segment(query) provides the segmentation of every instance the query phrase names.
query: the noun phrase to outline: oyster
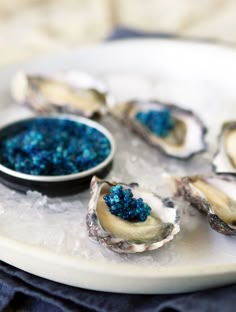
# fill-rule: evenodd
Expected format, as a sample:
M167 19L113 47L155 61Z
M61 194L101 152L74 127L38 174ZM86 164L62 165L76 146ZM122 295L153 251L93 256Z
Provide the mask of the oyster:
M236 179L228 176L193 176L176 179L178 194L180 195L199 210L207 214L208 220L211 227L215 230L226 235L236 235Z
M47 113L59 111L78 114L87 117L92 117L106 113L108 105L111 105L112 99L104 82L103 82L88 74L75 71L68 71L56 75L48 76L28 74L20 72L16 74L13 79L11 88L13 97L17 102L27 104L36 111L40 113Z
M205 138L206 128L201 120L192 111L180 108L174 105L165 104L155 100L146 101L134 100L129 102L115 105L111 112L119 119L124 122L151 144L159 148L163 152L169 156L181 159L186 159L198 153L205 151L206 147ZM137 119L137 114L141 113L156 112L160 112L164 110L168 111L172 119L167 126L167 132L162 135L157 135Z
M223 124L220 136L219 137L219 147L217 152L214 157L213 162L213 168L216 173L227 173L236 174L236 121L231 121L233 122L228 122Z
M179 215L178 210L171 198L167 198L163 199L154 194L139 188L138 184L133 183L129 184L110 182L93 177L91 184L91 197L87 217L87 225L89 236L113 251L120 253L133 253L153 250L159 248L172 239L180 231L179 222ZM136 198L141 197L152 208L151 213L144 222L133 222L125 220L111 213L103 197L110 192L111 187L116 185L122 185L123 188L127 189L131 189Z

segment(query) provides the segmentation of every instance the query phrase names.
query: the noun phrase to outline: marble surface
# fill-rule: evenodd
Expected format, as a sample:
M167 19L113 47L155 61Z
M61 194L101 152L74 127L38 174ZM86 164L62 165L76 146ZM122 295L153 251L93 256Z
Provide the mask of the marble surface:
M122 0L12 0L0 0L0 47L1 53L0 66L18 62L40 54L59 52L69 48L76 48L83 44L98 42L105 38L116 25L123 25L149 31L159 31L172 32L186 36L221 40L231 44L236 42L236 21L235 16L236 0L148 0L131 0L127 1Z

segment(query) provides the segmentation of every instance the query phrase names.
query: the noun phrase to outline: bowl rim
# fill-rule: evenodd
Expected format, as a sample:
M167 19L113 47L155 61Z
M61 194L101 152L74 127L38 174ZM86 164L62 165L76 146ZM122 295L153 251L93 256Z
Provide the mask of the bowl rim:
M65 119L73 121L84 124L93 128L104 134L109 141L111 146L111 151L107 158L100 163L96 166L84 171L78 173L63 175L54 176L32 175L16 171L6 167L0 163L0 171L12 177L26 180L30 181L41 182L62 182L79 179L94 175L99 171L106 167L114 158L116 148L116 144L113 135L103 126L97 122L90 119L84 117L67 114L56 114L54 115L40 116L25 118L21 118L7 124L0 128L0 137L2 131L4 131L7 127L14 126L14 124L22 123L33 120L40 119Z

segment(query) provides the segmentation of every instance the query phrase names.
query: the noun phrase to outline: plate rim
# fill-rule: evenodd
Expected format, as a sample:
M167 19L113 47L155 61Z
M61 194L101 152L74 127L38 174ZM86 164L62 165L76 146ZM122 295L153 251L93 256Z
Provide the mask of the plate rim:
M119 277L121 273L124 277L136 277L137 270L145 266L136 264L135 268L132 263L108 263L108 261L98 261L91 259L86 259L78 256L66 255L40 246L36 246L19 241L9 238L0 235L0 247L8 244L14 249L32 251L32 255L34 251L39 251L39 258L46 259L48 258L46 257L58 259L62 262L68 263L68 261L72 264L76 266L80 267L81 263L86 269L91 269L91 263L93 267L92 271L97 273L104 272L114 275L119 275ZM236 262L233 264L226 264L228 265L217 264L213 265L209 264L202 268L202 265L192 265L178 266L168 267L168 269L164 266L152 267L154 266L145 267L145 272L139 273L145 276L146 274L151 277L174 277L178 278L186 276L192 277L196 276L205 275L215 275L216 270L218 274L236 273ZM103 266L98 266L98 263ZM93 243L98 244L97 241ZM188 274L185 273L189 270ZM109 264L109 266L105 265Z
M121 45L139 45L144 43L148 45L153 44L166 44L164 43L172 44L191 45L198 46L205 49L206 47L212 49L220 50L223 52L228 52L236 54L236 48L232 45L228 45L223 42L218 42L204 41L185 38L154 38L130 38L116 39L108 41L104 41L95 43L85 44L79 47L74 48L63 48L57 53L54 51L41 53L37 55L32 56L30 59L17 62L11 64L7 64L0 67L0 73L5 71L14 70L19 67L29 66L38 62L43 61L46 59L52 58L56 56L58 58L64 57L68 55L80 53L87 50L96 49L100 47L114 47Z

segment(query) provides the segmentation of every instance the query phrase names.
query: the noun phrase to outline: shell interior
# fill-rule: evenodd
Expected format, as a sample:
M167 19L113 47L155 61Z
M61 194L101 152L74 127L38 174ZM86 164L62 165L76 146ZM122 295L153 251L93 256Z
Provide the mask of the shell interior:
M137 100L115 106L113 112L119 119L123 120L150 143L155 146L159 147L163 152L170 156L183 159L188 158L197 153L204 151L206 148L204 137L206 133L206 129L201 120L192 112L173 105L170 105L155 101L150 101L146 102ZM146 112L150 110L162 110L168 108L176 124L166 138L159 137L153 133L146 127L139 122L135 117L138 112Z
M53 76L47 76L31 75L23 73L17 73L12 82L12 93L15 100L21 103L25 103L29 105L37 111L46 113L52 111L57 110L77 113L84 116L89 117L93 116L95 114L101 114L105 113L107 108L106 106L111 99L108 93L108 91L104 84L100 83L96 83L96 80L87 74L78 73L74 72L67 72Z
M191 177L182 178L178 183L177 181L179 193L184 196L184 198L200 210L206 212L208 216L210 224L214 218L214 229L224 234L231 234L236 235L236 180L232 178L228 177L216 177L195 176Z
M235 174L236 172L236 122L228 122L223 125L221 133L219 139L219 147L217 152L213 160L213 166L216 172L219 173L230 173Z
M110 187L115 184L105 181L92 180L92 189L96 188L95 194L93 190L89 206L89 212L87 218L87 223L90 236L114 251L121 252L130 252L128 253L138 252L155 249L160 247L166 242L172 239L175 234L179 231L178 214L176 207L170 207L173 203L170 198L168 203L164 201L156 195L146 191L141 190L137 185L132 184L130 185L122 184L123 187L131 188L135 198L143 198L143 200L151 206L152 210L151 215L143 222L129 222L111 214L103 198L104 195L109 193Z

